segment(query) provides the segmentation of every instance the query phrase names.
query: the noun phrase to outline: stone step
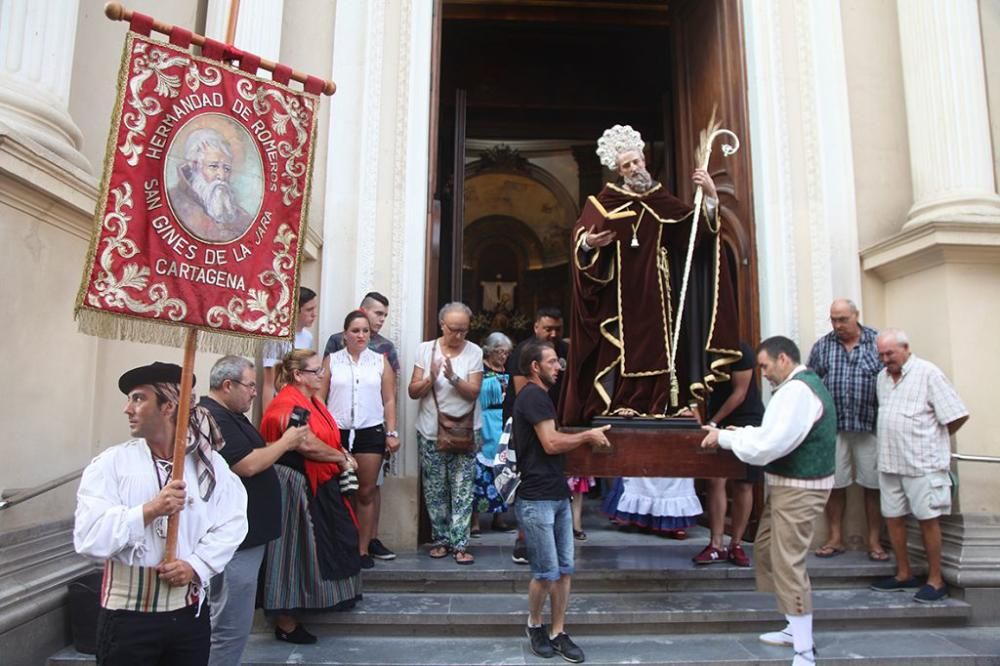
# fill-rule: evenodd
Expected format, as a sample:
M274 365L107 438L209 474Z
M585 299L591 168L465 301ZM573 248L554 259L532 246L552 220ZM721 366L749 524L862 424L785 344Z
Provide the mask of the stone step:
M774 595L765 593L724 591L720 592L672 592L572 593L567 616L574 632L582 635L606 633L610 628L621 634L664 633L705 633L766 630L782 619L776 610ZM518 594L384 593L368 593L352 612L301 614L302 620L314 633L347 636L365 634L380 636L466 635L471 631L479 635L517 636L526 622L527 597ZM879 627L935 627L964 625L971 613L971 605L953 598L936 604L918 604L907 593L880 593L865 589L847 590L814 590L816 626L839 629L855 629ZM254 630L267 633L271 628L260 614Z
M694 539L684 542L671 542L653 537L654 541L648 544L638 543L626 547L585 543L577 548L573 588L575 592L621 592L754 590L754 570L725 563L695 566L690 559L703 548L707 539ZM364 591L370 592L423 593L431 592L482 593L524 592L530 579L529 567L511 562L512 538L504 545L475 545L471 550L476 557L475 565L458 565L450 558L435 560L422 553L403 553L390 562L376 561L375 569L363 571ZM873 580L895 574L893 562L871 562L863 552L847 552L834 558L808 557L807 565L815 588L866 588ZM745 548L752 558L754 548L748 544Z
M332 664L355 666L421 666L498 664L521 665L564 663L560 659L544 660L532 655L524 635L499 638L467 634L462 637L411 637L323 636L316 645L297 646L279 642L269 635L252 635L241 664L257 666ZM821 665L828 666L981 666L1000 663L1000 631L994 627L925 630L900 629L876 631L818 631L815 637ZM690 635L643 634L623 636L609 632L580 637L577 641L586 654L586 663L593 666L632 664L651 666L719 666L789 664L792 650L760 644L756 634L743 632ZM49 666L89 666L95 664L93 657L77 653L69 647L49 659Z

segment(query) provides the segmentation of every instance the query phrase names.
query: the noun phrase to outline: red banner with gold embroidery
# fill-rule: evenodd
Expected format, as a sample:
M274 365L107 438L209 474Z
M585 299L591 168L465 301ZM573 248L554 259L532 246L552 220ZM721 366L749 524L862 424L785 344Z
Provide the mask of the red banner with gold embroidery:
M185 49L130 32L127 36L92 243L75 311L82 331L100 336L182 345L186 326L216 335L200 336L203 349L247 350L255 338L292 338L311 176L318 97L229 66L218 60L195 56Z

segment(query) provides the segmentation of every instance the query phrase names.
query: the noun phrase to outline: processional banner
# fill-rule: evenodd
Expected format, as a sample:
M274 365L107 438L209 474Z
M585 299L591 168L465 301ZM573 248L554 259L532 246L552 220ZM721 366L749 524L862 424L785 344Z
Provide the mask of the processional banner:
M319 89L313 84L306 93L287 87L288 71L275 70L275 81L254 76L260 59L214 42L205 45L202 57L195 56L185 47L127 33L93 236L75 313L83 333L182 346L186 329L192 326L202 332L199 347L219 351L250 351L259 339L292 338L297 289L310 186ZM239 70L222 62L223 55L242 57Z

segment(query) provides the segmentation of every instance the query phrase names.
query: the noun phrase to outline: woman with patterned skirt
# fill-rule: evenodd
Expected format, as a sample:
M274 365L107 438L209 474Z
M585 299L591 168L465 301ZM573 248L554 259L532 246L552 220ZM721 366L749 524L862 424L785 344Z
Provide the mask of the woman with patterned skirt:
M348 500L341 494L338 478L342 470L357 468L356 461L341 447L339 427L317 394L323 380L323 367L316 351L298 349L287 353L278 367L276 381L280 389L263 415L260 432L269 441L274 441L284 432L295 407L306 409L312 437L297 450L284 454L275 468L282 486L283 521L281 537L268 544L263 581L263 604L265 613L275 617L277 639L293 643L313 643L317 640L294 617L301 611L348 610L361 598L360 567L357 522Z

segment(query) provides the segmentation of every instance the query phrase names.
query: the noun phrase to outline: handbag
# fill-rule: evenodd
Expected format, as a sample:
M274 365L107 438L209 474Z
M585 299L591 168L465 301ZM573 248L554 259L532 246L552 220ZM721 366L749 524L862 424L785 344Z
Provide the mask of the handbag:
M472 453L475 449L474 420L475 406L467 413L461 416L456 416L443 412L439 405L435 387L435 378L431 376L431 388L437 414L437 431L436 450L441 453L464 454ZM437 349L437 341L433 350Z
M498 443L498 449L492 465L494 486L505 504L510 505L513 501L521 481L517 466L516 451L511 444L512 432L512 417L508 417Z

